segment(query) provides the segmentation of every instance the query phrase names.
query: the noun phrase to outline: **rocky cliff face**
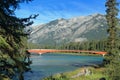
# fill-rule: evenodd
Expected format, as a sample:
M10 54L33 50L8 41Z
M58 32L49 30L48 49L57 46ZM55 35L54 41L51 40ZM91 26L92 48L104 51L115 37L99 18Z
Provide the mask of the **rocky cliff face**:
M106 37L107 35L106 28L107 30L107 25L106 20L104 15L98 14L94 14L92 15L86 16L82 16L69 19L63 19L63 18L55 20L45 24L39 25L31 32L29 41L34 43L45 44L58 44L72 42L80 42L90 40L98 39L98 40Z

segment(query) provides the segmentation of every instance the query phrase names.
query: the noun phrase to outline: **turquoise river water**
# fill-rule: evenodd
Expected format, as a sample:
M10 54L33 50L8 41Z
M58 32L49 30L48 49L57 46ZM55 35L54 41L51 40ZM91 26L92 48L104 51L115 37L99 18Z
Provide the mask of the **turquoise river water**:
M74 70L79 68L83 66L87 66L95 64L99 64L102 63L103 58L101 57L103 56L84 56L78 55L62 54L49 53L40 55L33 56L31 57L32 61L32 66L31 64L32 72L28 72L24 74L25 78L25 80L42 80L42 78L52 75L52 74L61 73Z

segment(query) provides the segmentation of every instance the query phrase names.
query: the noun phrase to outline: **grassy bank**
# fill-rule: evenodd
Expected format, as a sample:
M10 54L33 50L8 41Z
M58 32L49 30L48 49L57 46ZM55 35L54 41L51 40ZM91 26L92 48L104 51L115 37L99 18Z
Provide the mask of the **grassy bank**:
M80 68L74 71L63 73L59 73L55 75L42 79L45 80L101 80L99 79L104 80L100 78L105 78L106 77L104 73L105 68L99 68L87 67L83 67L85 68ZM80 74L85 72L84 71L86 68L89 72L89 74Z

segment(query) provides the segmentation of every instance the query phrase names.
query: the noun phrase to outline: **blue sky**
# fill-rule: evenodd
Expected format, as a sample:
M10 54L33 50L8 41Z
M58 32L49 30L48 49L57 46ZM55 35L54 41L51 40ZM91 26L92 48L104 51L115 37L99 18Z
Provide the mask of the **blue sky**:
M16 11L16 15L19 17L27 17L32 14L39 14L39 15L36 19L35 21L34 19L34 25L45 23L50 22L48 21L54 20L58 18L66 18L66 19L79 16L84 16L94 14L96 13L105 14L105 5L104 5L106 1L107 0L32 0L34 1L27 3L29 4L25 3L20 4L20 8L17 10Z

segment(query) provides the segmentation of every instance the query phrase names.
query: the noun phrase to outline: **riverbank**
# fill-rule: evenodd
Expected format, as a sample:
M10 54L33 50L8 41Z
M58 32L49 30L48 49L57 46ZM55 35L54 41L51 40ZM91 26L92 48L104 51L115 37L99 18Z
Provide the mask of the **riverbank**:
M100 79L104 80L105 76L106 77L104 73L105 68L101 68L87 67L84 67L77 69L78 70L63 73L59 73L51 76L43 79L44 80L100 80Z
M104 57L101 55L97 54L85 53L81 52L83 53L66 53L60 52L62 53L58 52L55 52L57 53L50 53L49 54L62 54L71 55L75 56L73 55L84 56L101 56ZM43 54L32 54L31 57L37 56L40 55L45 55ZM49 53L46 53L44 54L48 54Z
M71 52L67 53L62 53L58 52L55 54L63 54L74 55L78 55L82 56L80 55L85 56L103 56L99 54L97 54L85 53L82 52L78 53L69 53Z

